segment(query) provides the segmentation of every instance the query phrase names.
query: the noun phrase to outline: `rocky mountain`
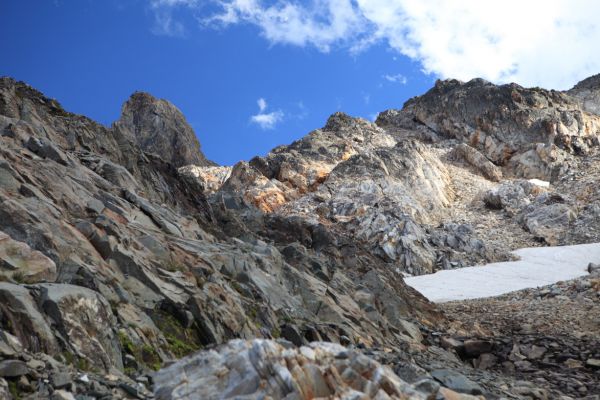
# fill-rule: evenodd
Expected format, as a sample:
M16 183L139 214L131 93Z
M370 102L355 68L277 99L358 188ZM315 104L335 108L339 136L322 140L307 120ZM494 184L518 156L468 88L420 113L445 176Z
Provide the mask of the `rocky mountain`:
M266 398L306 399L318 397L443 399L550 397L593 393L598 387L598 340L570 348L581 361L581 369L546 383L522 382L548 366L540 362L519 381L505 373L508 364L519 366L502 345L483 329L466 330L464 314L431 303L404 282L402 277L511 258L510 251L520 247L600 241L600 194L597 187L600 123L597 78L591 77L566 93L479 81L440 81L425 95L409 100L401 110L386 110L373 122L335 112L321 128L290 144L232 167L216 166L203 155L194 132L174 104L137 92L123 105L122 115L110 128L64 110L58 102L11 78L0 78L0 394L7 398ZM584 294L597 303L597 290ZM567 344L584 336L556 341Z

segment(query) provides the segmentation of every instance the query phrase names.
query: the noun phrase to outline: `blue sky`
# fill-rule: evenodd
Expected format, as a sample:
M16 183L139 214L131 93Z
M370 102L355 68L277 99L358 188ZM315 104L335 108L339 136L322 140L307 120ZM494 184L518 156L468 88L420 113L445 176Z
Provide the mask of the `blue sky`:
M0 73L24 81L61 102L65 108L109 125L119 116L121 104L138 89L168 100L180 108L195 130L208 157L223 165L266 153L276 145L286 144L321 126L330 114L339 110L368 119L387 108L400 108L406 99L425 92L438 77L455 77L465 80L479 75L495 82L515 81L524 84L566 89L580 79L600 71L600 57L595 49L600 40L593 0L547 1L544 8L529 9L541 18L532 19L527 7L519 2L522 12L516 15L508 0L493 3L462 0L447 3L428 0L308 0L303 2L255 0L0 0Z
M199 28L190 14L180 17L190 31L183 37L156 34L153 12L144 1L131 2L78 0L61 2L21 0L3 3L0 8L0 52L5 55L0 61L0 73L26 82L59 101L68 110L88 116L106 125L118 118L122 104L133 91L142 90L170 101L180 108L197 133L206 155L221 165L264 154L277 145L286 144L323 125L330 114L338 110L367 118L387 108L401 107L404 101L430 87L434 78L423 75L418 65L382 46L374 47L356 56L341 49L325 54L313 48L304 48L288 45L273 45L258 35L256 27L243 25L219 30ZM259 113L258 99L264 99L267 105L262 114L282 115L272 128L252 122L251 117ZM393 82L387 79L399 75L406 76L406 84L400 76Z

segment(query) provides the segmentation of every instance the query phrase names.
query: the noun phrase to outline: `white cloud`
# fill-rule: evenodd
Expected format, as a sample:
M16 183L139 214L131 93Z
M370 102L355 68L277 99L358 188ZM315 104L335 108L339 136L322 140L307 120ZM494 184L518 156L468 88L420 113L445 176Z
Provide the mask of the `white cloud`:
M259 107L260 112L263 112L267 107L267 103L265 99L263 98L259 98L257 101L257 103Z
M385 80L386 80L393 83L397 83L402 84L402 85L407 84L408 80L407 79L404 75L400 74L388 75L390 74L386 74L382 76Z
M264 37L271 43L314 47L326 53L336 46L358 52L376 43L385 43L394 50L420 63L424 72L444 78L452 77L464 80L479 76L496 82L514 81L527 86L537 85L560 89L567 88L577 81L600 71L600 52L596 51L600 38L600 2L593 0L507 0L499 1L463 0L446 1L440 0L314 0L303 2L284 0L268 3L262 0L224 0L214 3L219 12L200 18L206 26L221 27L242 23L256 25ZM162 3L198 7L197 2L189 0L156 0Z
M302 46L311 45L324 52L328 52L333 44L345 42L345 37L353 37L355 32L361 30L361 26L365 21L357 7L352 0L313 0L308 7L292 1L281 1L266 6L262 0L226 0L217 2L221 8L221 12L203 19L204 24L226 26L238 23L249 23L259 26L264 37L271 42L289 44Z
M256 101L259 108L259 112L257 114L250 117L250 122L257 124L261 129L265 130L274 129L277 123L281 122L284 117L284 113L280 110L273 111L268 113L265 112L268 106L267 102L264 98L260 98Z
M283 112L278 110L279 111L275 111L268 113L261 113L251 116L250 121L258 125L260 128L265 130L272 129L282 120L284 115Z

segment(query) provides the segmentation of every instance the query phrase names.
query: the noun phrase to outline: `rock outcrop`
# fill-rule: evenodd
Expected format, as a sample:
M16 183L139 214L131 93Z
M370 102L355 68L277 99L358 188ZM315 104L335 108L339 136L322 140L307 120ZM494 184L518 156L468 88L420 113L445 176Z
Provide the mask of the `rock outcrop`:
M513 176L554 181L566 172L571 154L580 154L597 145L600 122L598 115L589 113L589 107L582 107L579 101L566 93L535 88L527 89L514 84L497 86L480 78L465 83L455 80L438 81L433 89L422 96L409 100L402 110L388 110L378 115L377 124L404 137L407 132L421 132L422 137L435 142L450 138L466 143L482 152L487 158Z
M162 99L158 99L147 93L141 92L135 92L123 106L121 117L114 124L113 129L123 136L130 137L143 151L156 154L174 166L179 167L192 164L202 166L216 165L207 159L201 151L200 144L193 130L179 110L171 103Z

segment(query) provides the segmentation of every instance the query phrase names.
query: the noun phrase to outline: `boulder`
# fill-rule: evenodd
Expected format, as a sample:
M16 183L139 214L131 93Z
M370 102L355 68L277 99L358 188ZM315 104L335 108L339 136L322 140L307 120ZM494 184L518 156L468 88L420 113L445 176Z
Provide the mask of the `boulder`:
M13 378L28 374L28 369L26 363L22 361L18 360L10 360L6 360L0 361L0 377L7 378Z
M557 203L551 204L541 204L537 203L525 209L520 219L524 228L536 237L541 239L550 245L555 245L559 244L568 229L571 222L575 220L576 216L575 212L566 204Z
M319 342L293 349L290 343L256 339L251 341L235 340L211 350L199 352L160 371L153 376L155 397L159 400L176 399L207 399L262 398L345 398L350 391L354 397L380 399L426 399L428 395L419 391L400 379L388 368L360 353L332 343Z
M431 371L431 376L441 383L444 386L457 392L475 395L480 395L484 393L484 390L480 386L463 375L453 370L447 369L439 369Z

